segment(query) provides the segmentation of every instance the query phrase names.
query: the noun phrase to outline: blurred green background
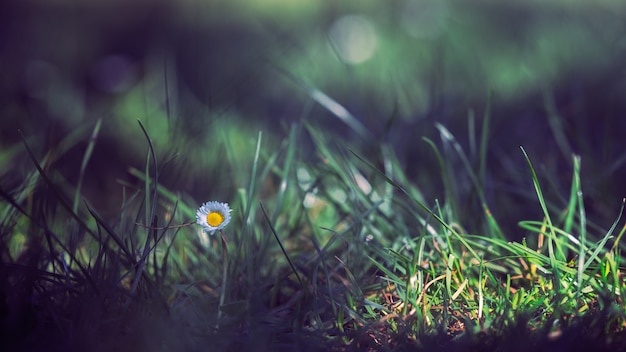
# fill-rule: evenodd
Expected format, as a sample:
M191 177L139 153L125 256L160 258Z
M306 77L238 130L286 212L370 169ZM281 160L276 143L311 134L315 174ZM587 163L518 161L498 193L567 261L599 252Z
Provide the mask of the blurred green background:
M606 226L613 220L626 193L625 143L626 121L626 4L621 1L450 1L428 0L378 1L251 0L231 1L5 1L0 7L0 178L7 187L19 184L33 165L24 152L19 129L40 158L50 154L50 165L62 181L75 184L89 136L99 118L103 125L85 179L83 195L106 217L118 214L122 194L119 181L139 182L128 173L129 167L143 168L148 147L136 120L141 118L152 138L164 169L161 181L168 189L187 193L199 203L208 199L229 200L248 180L249 174L234 173L224 160L250 166L257 135L262 130L266 149L277 148L292 123L302 121L321 128L340 146L352 146L376 162L380 145L391 145L413 180L422 188L430 201L444 196L435 156L421 138L440 139L435 123L444 124L473 157L490 94L491 100L486 194L495 215L506 224L541 215L532 191L530 176L518 146L524 145L557 199L568 192L571 172L571 153L581 153L588 211ZM468 213L482 211L472 198L471 181L459 182L459 197L467 197ZM302 161L316 157L307 140L301 140Z

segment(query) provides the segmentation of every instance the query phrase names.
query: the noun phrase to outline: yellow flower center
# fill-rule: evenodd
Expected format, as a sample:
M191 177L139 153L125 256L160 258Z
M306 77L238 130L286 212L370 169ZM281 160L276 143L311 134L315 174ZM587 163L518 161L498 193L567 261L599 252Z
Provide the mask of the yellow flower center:
M207 223L211 226L216 227L220 225L224 220L224 216L221 213L213 211L215 212L210 212L207 216Z

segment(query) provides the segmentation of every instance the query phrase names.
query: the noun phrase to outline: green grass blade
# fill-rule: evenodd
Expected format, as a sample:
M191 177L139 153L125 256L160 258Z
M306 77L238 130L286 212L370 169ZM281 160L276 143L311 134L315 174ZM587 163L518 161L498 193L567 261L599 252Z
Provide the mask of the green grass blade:
M431 209L421 202L410 195L403 187L392 180L384 173L379 170L372 164L368 161L353 151L351 150L349 151L387 181L388 183L392 185L398 189L408 197L415 203L423 210L432 215L435 220L436 220L460 242L471 254L477 258L479 258L479 256L476 252L458 232L447 223L438 215L432 212Z
M561 285L560 274L558 268L558 261L564 261L565 259L560 250L553 224L544 199L543 193L541 189L537 175L530 159L524 148L521 145L520 148L527 162L531 172L533 184L542 210L546 221L547 221L549 234L548 239L548 247L550 263L554 277L554 283L558 291ZM557 247L557 251L555 254L555 244Z
M81 193L83 180L85 175L85 171L94 149L99 133L102 121L99 117L92 132L91 136L81 163L77 185L72 208L73 212L77 212Z
M255 185L257 182L257 172L259 160L262 141L262 133L263 132L259 131L256 144L255 155L253 161L251 175L249 185L248 185L246 206L245 206L243 219L242 226L241 230L243 234L246 227L249 225L250 219L249 219L251 211L254 192L255 190Z
M27 143L25 138L23 134L19 131L21 135L26 150L29 156L33 162L37 170L42 178L45 182L52 190L60 204L81 227L93 237L97 238L96 234L94 233L92 229L88 227L86 223L81 219L77 213L73 211L71 206L67 202L56 186L54 184L47 175L37 160L33 152Z
M289 185L289 181L291 176L298 136L300 135L301 127L296 128L296 127L292 125L288 139L287 149L287 153L281 175L281 180L279 186L278 193L276 197L276 204L274 214L272 219L272 223L276 223L277 218L279 214L279 210L283 205L285 195Z
M569 198L566 210L566 214L563 226L564 231L571 234L574 224L574 220L576 213L577 207L579 203L579 199L578 194L580 190L580 157L574 155L574 171L572 177L572 181Z
M148 176L149 174L149 158L146 162L146 168L145 172L146 176L146 209L149 209L149 212L146 217L146 223L150 223L154 218L156 214L157 196L158 195L157 188L158 183L159 185L158 176L158 167L156 155L152 141L150 137L141 120L137 120L140 127L148 143L149 151L149 155L152 161L154 173L152 183ZM152 185L152 189L148 190L150 185ZM151 200L149 197L150 193L152 196Z
M352 129L362 138L369 141L374 140L374 137L370 131L354 116L342 105L319 89L283 69L278 68L279 71L297 85L306 91L309 97L315 101Z
M586 215L583 200L583 194L580 179L580 172L581 162L580 157L575 155L573 158L574 168L574 172L572 189L572 193L576 193L575 204L577 205L580 224L579 225L579 238L580 244L578 254L578 264L577 281L578 281L576 293L578 298L580 299L583 286L583 276L585 269L584 265L586 250L585 245L587 241L586 237L587 233ZM569 233L571 230L571 222L573 222L572 216L569 213L574 214L576 208L571 208L571 204L568 208L567 219L565 223L565 231ZM568 222L570 223L568 227Z
M421 139L430 147L434 154L438 163L441 175L443 180L444 186L445 202L451 207L452 213L452 218L458 218L457 214L458 214L457 206L458 204L458 188L457 183L450 176L443 157L439 149L435 143L431 139L424 137Z
M624 208L626 201L626 199L623 199L620 211L617 218L613 223L606 235L601 239L599 243L595 245L595 249L590 255L586 262L584 264L582 270L585 271L591 264L595 260L599 260L599 255L601 251L605 250L604 246L606 245L607 241L611 238L613 233L620 221L623 214Z
M490 91L487 96L487 101L486 103L481 132L480 148L479 155L479 176L480 184L485 185L486 183L487 156L487 152L489 136L489 129L491 121L491 112L492 92Z
M155 231L158 226L157 215L156 217L158 174L158 168L156 154L150 137L142 122L138 119L138 123L141 128L148 143L149 149L149 156L146 160L146 167L145 174L146 176L145 191L146 224L151 224L151 226L146 228L146 237L141 257L136 268L136 274L131 287L131 295L133 295L136 291L150 252L151 231ZM154 172L152 181L150 180L149 171L150 173L150 160L152 160Z
M171 203L178 203L178 207L181 214L190 219L195 219L195 210L187 205L183 202L179 202L180 200L180 195L172 192L162 185L157 185L157 190L160 196L164 198ZM147 181L145 173L135 168L131 167L128 171L130 175L134 176L141 181L145 183ZM129 186L133 185L127 184ZM124 182L121 183L125 184Z
M573 150L563 126L563 118L559 114L556 107L553 95L548 89L544 88L542 92L549 125L557 145L563 156L567 161L573 154Z
M265 219L268 224L284 255L296 277L302 289L305 287L303 282L295 266L291 260L277 233L276 232L274 227L270 220L270 218L267 213L262 203L259 203L263 214Z
M450 131L446 127L441 124L437 123L436 127L440 132L442 139L448 143L450 143L460 159L465 168L476 191L476 193L483 209L488 209L488 204L484 192L484 182L481 182L480 177L472 167L469 159L465 153L463 148ZM497 224L493 225L496 221L492 216L490 219L486 217L492 212L484 212L486 222L492 224L487 226L487 229L494 229L495 231L489 235L496 237L504 238L499 226Z
M100 226L105 229L105 230L114 241L117 245L122 251L128 261L134 265L138 264L137 263L134 256L132 251L129 249L121 238L97 213L86 204L87 209L92 216Z

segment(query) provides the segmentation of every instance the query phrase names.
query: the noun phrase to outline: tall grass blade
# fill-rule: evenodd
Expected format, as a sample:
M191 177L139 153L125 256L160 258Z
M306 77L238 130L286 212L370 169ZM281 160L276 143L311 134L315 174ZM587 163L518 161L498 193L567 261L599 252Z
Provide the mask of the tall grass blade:
M543 94L544 104L547 114L548 122L560 151L565 159L569 160L570 156L574 154L572 147L569 142L562 123L563 119L559 114L556 107L552 93L546 88L543 88Z
M270 220L270 218L267 213L262 203L259 203L263 214L265 219L268 224L284 255L296 277L301 287L301 288L305 288L304 284L295 266L290 258L277 233L276 232L274 227Z
M537 175L530 159L524 148L521 145L520 148L526 160L531 172L533 184L542 210L547 224L547 229L550 233L548 240L548 246L550 265L552 269L553 281L558 291L561 285L560 274L558 268L558 261L564 261L565 258L559 248L559 244L549 212L547 208ZM557 253L555 253L555 243L557 247Z
M255 155L253 161L250 182L248 186L247 193L247 197L241 230L243 234L245 228L250 225L250 215L252 206L252 202L255 189L255 185L257 181L257 172L259 161L261 147L262 141L262 133L263 132L259 131L256 144Z
M287 149L287 153L281 175L280 174L281 179L276 200L275 212L273 213L272 223L276 223L277 218L279 213L279 209L282 207L285 197L286 192L288 188L294 160L295 152L297 144L297 138L300 134L301 129L301 125L297 128L292 125L288 139Z
M151 227L147 228L146 237L141 257L136 268L136 274L131 287L131 297L136 291L150 252L151 231L156 231L158 224L156 213L157 199L158 171L158 167L156 155L150 136L140 120L137 120L140 126L148 143L149 149L149 156L151 157L154 171L152 180L150 180L149 174L150 168L149 157L146 161L146 168L145 172L146 176L146 188L145 205L147 214L146 215L146 223L150 223Z
M16 202L14 198L1 187L0 188L0 195L8 201L11 206L28 218L30 222L43 230L49 245L49 252L52 264L55 265L60 259L56 254L52 243L54 243L62 249L63 253L67 254L75 265L77 265L83 275L89 282L93 288L97 290L97 286L90 277L88 271L81 263L74 254L55 233L51 231L45 223L38 220L26 211Z
M445 197L445 202L450 208L452 212L451 216L454 218L458 218L458 211L457 207L458 203L458 188L457 183L449 174L449 170L439 149L435 143L430 138L424 137L421 139L426 142L431 148L437 160L443 181L444 186L443 186Z
M86 204L87 210L95 220L109 235L114 241L117 245L122 251L125 257L132 265L136 265L137 263L132 251L127 247L125 243L117 233L109 226L106 223L97 213Z
M423 210L427 213L433 216L434 219L438 222L448 231L464 246L465 246L470 253L477 258L479 258L479 256L476 252L463 237L452 227L447 223L438 215L432 212L432 210L424 204L410 195L406 189L388 177L385 173L378 170L375 166L365 159L353 151L351 149L350 152L354 155L387 181L388 183L392 185L398 189L408 197L415 203Z
M102 121L100 117L97 121L90 138L82 160L79 172L79 176L78 180L75 194L72 208L73 212L77 213L82 188L83 180L85 175L85 171L94 149L99 133Z
M575 155L574 156L574 171L572 176L571 187L568 201L566 210L565 219L563 225L563 230L568 233L571 233L574 225L574 221L579 201L580 181L579 172L580 174L580 157Z
M484 113L482 126L481 133L479 157L479 174L478 172L480 183L482 186L486 185L487 153L488 144L489 136L489 129L491 121L491 112L492 92L490 91L487 96L487 100Z
M157 185L157 190L160 196L164 198L169 202L173 203L177 203L181 213L185 216L190 219L195 218L195 210L189 206L184 202L179 202L181 196L172 192L162 185ZM145 173L135 168L132 167L128 169L129 174L135 177L144 183L148 182ZM132 187L132 185L124 182L120 182L124 185L129 185L127 186Z
M496 230L489 235L500 238L504 238L500 228L493 217L490 218L486 217L492 213L488 209L488 205L484 191L484 182L480 181L481 174L477 175L462 147L451 132L446 127L437 122L436 127L440 132L441 137L445 142L450 143L459 157L467 172L474 187L479 200L484 210L485 220L490 225L486 226L488 230ZM486 158L486 154L480 157L482 158ZM487 129L484 125L482 129ZM497 226L492 226L495 222ZM482 163L486 163L486 161L482 161Z
M587 234L587 220L583 200L583 194L580 179L580 175L581 161L579 156L575 155L573 156L574 172L574 177L572 189L572 193L576 192L576 203L578 210L580 224L579 225L579 238L580 244L578 254L578 266L577 279L578 283L576 292L578 299L580 299L583 286L583 275L585 270L584 266L586 250L585 246L587 242L586 236ZM569 222L573 222L569 213L571 211L572 215L575 210L570 208L568 211L568 217ZM571 231L571 225L567 226L568 221L566 221L565 228L566 233Z
M594 251L590 255L590 256L584 264L582 270L585 271L591 264L595 260L599 260L599 255L601 251L606 249L604 247L609 239L612 238L612 235L622 217L624 209L626 202L626 197L622 202L621 208L617 218L613 223L609 230L606 234L594 247L595 247Z
M158 167L156 155L152 141L150 137L141 120L137 120L148 143L149 150L149 154L153 164L153 180L149 180L149 172L150 168L148 159L146 162L146 168L145 172L146 176L146 209L149 209L149 212L146 217L146 223L150 223L154 218L156 213L157 197L157 185L159 184L158 177ZM148 192L150 184L153 188ZM150 193L153 197L149 198Z
M305 90L311 99L312 99L322 106L357 133L362 139L373 141L374 137L370 131L342 105L319 89L281 68L277 68L280 72L301 88Z
M19 131L28 154L35 166L40 175L45 182L50 188L53 192L61 205L80 226L83 229L93 237L97 238L96 234L94 233L92 229L88 227L83 220L79 217L77 213L73 211L71 206L67 202L56 186L54 184L49 178L37 160L33 152L27 143L25 138L23 134Z

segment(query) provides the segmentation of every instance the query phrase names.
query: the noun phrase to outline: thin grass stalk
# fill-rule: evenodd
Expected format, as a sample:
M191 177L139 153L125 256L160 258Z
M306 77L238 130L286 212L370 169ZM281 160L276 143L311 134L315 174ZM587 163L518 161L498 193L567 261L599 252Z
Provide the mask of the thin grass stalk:
M248 281L248 284L251 288L254 283L254 263L255 254L254 252L253 227L250 221L250 213L251 215L253 205L252 200L254 198L255 186L257 182L257 173L259 162L263 135L261 131L259 131L257 138L255 153L253 161L251 174L249 183L245 210L243 218L242 227L240 231L242 238L238 246L245 246L243 251L245 254L245 262ZM241 249L236 252L241 253Z
M100 117L96 123L91 135L80 166L79 175L72 208L73 212L77 213L82 187L83 181L85 174L86 168L91 157L98 137L102 121Z
M462 147L451 132L446 127L441 124L437 123L436 126L440 133L443 140L451 144L455 151L458 155L467 172L473 184L482 207L486 210L488 210L488 203L485 196L484 187L484 182L479 179L480 175L476 175L469 160ZM499 226L488 226L488 229L495 229L497 233L491 234L500 238L504 238L503 234L499 230ZM489 223L490 222L494 223L496 220L492 217L484 219ZM488 217L491 213L489 211L485 211L485 215Z
M611 238L613 233L619 222L623 213L626 202L626 198L624 198L622 202L621 208L617 218L612 225L609 230L606 234L596 245L594 250L583 266L583 270L585 270L591 265L594 260L599 260L599 253L603 250L606 243Z
M71 207L65 200L57 188L47 175L37 160L33 152L27 143L25 137L19 129L18 131L23 141L26 150L34 164L39 174L47 185L49 185L62 207L65 208L70 215L80 226L83 229L88 233L94 238L98 238L90 227L79 217L77 213L73 212Z
M542 90L545 110L546 109L549 126L554 136L554 139L565 160L569 160L570 156L573 155L573 149L568 139L562 123L563 119L558 113L552 92L545 86Z
M578 265L577 280L578 282L576 292L577 299L580 303L581 295L581 291L583 287L583 280L584 266L586 250L585 245L587 241L586 236L587 229L585 208L584 208L582 187L580 180L580 175L581 161L580 157L575 155L573 158L574 168L574 181L577 198L577 205L580 224L579 227L580 235L579 233L580 245L578 255Z
M484 113L480 141L479 168L479 179L481 184L483 185L483 190L486 185L487 154L488 143L489 139L489 129L491 121L491 113L492 95L493 95L491 90L487 95L487 100Z
M145 128L140 120L137 120L140 126L148 143L149 149L149 155L153 162L154 174L152 182L152 189L150 192L149 163L150 158L147 158L146 163L146 186L146 223L152 223L152 227L156 228L158 225L156 213L157 197L158 171L157 159L151 139ZM151 229L149 227L146 231L146 238L141 256L136 269L136 273L132 283L129 297L135 294L145 266L150 250ZM150 198L150 194L152 195L152 199Z
M312 237L311 240L318 254L319 260L321 264L323 272L324 272L325 280L332 309L335 316L337 315L337 306L335 302L334 294L332 288L330 278L330 273L328 269L328 266L326 262L326 257L323 251L319 246L319 245L314 237ZM315 286L317 282L316 278L316 274L311 281ZM315 293L318 290L314 290Z
M301 287L301 288L305 288L304 283L301 278L295 266L289 256L273 225L270 221L270 218L267 213L262 203L259 203L260 207L265 218L270 228L282 251L297 279Z
M560 272L558 269L558 261L562 261L561 254L557 259L554 246L557 245L557 253L561 253L559 242L555 239L557 239L556 233L544 199L537 175L528 155L523 147L519 146L529 166L531 172L533 184L542 210L544 215L544 218L548 225L547 228L550 234L548 238L548 245L549 257L553 280L557 292L560 292L561 286L561 279Z
M431 209L425 205L425 204L411 196L407 190L403 187L391 179L372 164L368 161L353 151L351 150L349 151L355 155L355 156L375 171L385 179L385 180L403 193L423 210L427 213L432 215L434 219L438 222L447 230L464 246L468 249L468 250L474 257L479 258L479 256L477 253L462 236L439 216L433 213Z
M434 154L437 160L439 167L444 186L443 185L445 202L451 209L452 214L450 215L454 218L457 218L458 212L457 207L458 203L458 190L457 183L450 177L449 172L449 167L447 167L445 160L436 144L430 138L424 137L421 139L430 147Z
M295 126L291 126L290 132L288 138L287 153L283 169L281 176L281 180L276 198L276 204L274 213L272 219L272 223L276 223L279 214L279 210L281 209L286 192L289 185L289 181L291 174L295 151L297 143L297 137L300 135L301 127L296 128Z

